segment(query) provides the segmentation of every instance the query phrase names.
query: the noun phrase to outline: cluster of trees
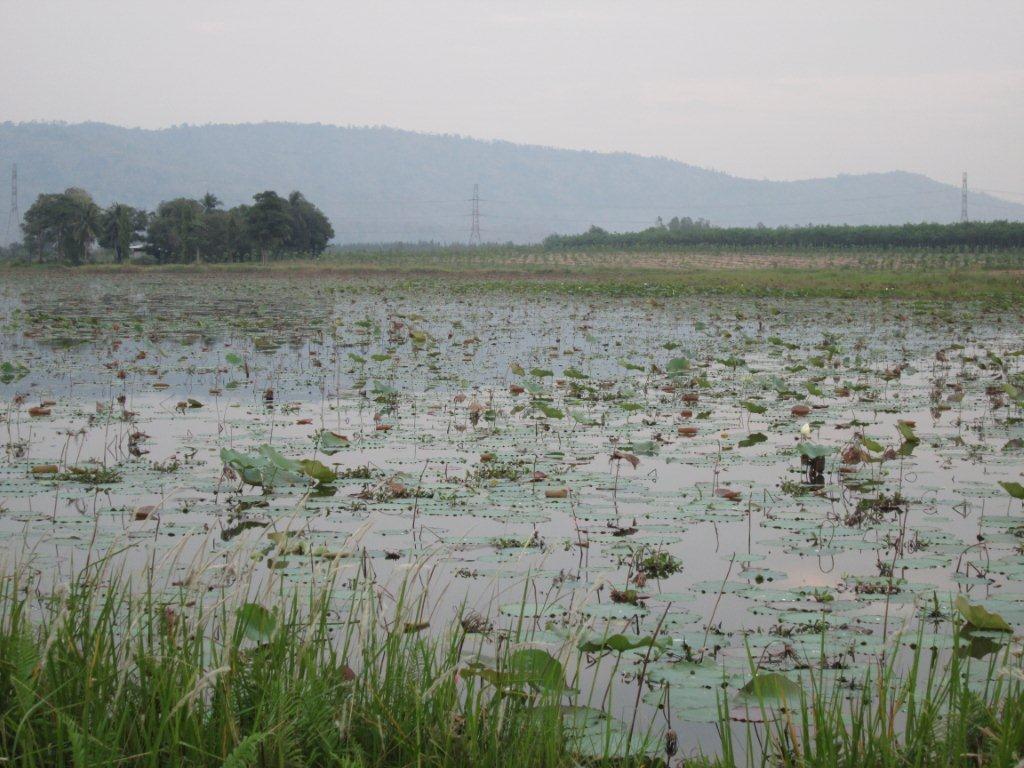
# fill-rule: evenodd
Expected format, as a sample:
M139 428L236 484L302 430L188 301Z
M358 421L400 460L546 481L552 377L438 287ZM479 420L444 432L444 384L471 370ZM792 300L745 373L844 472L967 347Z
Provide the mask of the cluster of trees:
M226 210L215 195L208 193L201 199L178 198L161 203L153 213L120 203L102 209L84 189L70 188L61 193L41 194L25 214L22 226L24 236L22 251L37 259L58 258L77 265L87 261L94 245L109 249L117 262L126 262L134 246L150 255L159 263L246 261L259 257L264 263L273 255L319 255L334 235L330 220L297 190L285 198L272 191L255 194L251 205L242 205Z
M685 230L698 229L707 229L712 227L710 220L703 218L694 219L688 216L682 217L673 217L666 225L659 216L655 225L656 228L666 229L671 232L677 232Z
M635 248L657 248L695 246L846 249L853 248L887 249L914 248L950 250L981 250L994 251L1024 248L1024 222L995 221L948 224L923 223L919 224L858 226L844 225L809 225L805 227L714 227L704 219L674 218L666 225L659 219L656 225L638 232L611 233L595 226L580 235L551 235L544 240L545 247L556 250L586 247Z

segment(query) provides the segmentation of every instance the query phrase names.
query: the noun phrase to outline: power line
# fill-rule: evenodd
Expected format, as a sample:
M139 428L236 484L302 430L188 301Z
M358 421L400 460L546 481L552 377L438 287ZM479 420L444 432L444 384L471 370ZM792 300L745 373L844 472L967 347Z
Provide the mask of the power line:
M850 197L826 197L802 198L787 200L762 200L725 203L703 202L699 204L701 210L756 209L801 206L826 206L845 203L868 202L901 198L930 198L949 195L952 190L921 191ZM573 203L540 201L545 208L556 205L561 209L612 210L634 210L643 211L662 208L669 209L688 204L677 200L650 200L639 203L620 204L607 202ZM330 201L348 206L363 205L373 206L385 204L428 205L447 205L464 204L465 200L367 199L363 200L346 199ZM538 204L536 198L486 198L488 202L515 204ZM975 192L1008 194L1024 196L1024 192L975 188ZM986 207L998 205L985 202ZM461 214L468 217L473 214Z
M18 203L18 194L17 163L12 164L11 179L11 199L9 215L6 231L6 238L8 243L12 242L11 237L12 228L20 225L20 215Z
M479 184L474 184L472 201L471 224L471 230L469 240L469 245L480 245L482 240L480 231L479 188Z
M968 188L967 173L965 170L962 175L961 206L961 223L968 223Z
M975 187L975 191L978 191L991 194L997 194L1017 196L1024 197L1024 191L1018 190L1000 190L984 188L979 188Z

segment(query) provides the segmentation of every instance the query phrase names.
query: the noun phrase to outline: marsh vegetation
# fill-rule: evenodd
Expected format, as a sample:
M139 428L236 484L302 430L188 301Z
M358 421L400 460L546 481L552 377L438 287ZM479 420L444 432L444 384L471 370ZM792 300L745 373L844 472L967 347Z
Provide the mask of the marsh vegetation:
M265 270L9 270L0 292L0 387L4 457L0 470L0 753L15 765L654 765L683 760L733 765L1017 765L1024 749L1020 628L1024 620L1024 340L1020 302L974 266L981 292L971 301L930 301L927 294L848 300L841 266L777 288L702 293L689 266L658 270L660 282L627 278L606 291L602 267L582 267L565 278L523 266L506 280L486 266L457 278L443 266L392 271L334 263ZM818 279L835 285L832 293L807 289Z

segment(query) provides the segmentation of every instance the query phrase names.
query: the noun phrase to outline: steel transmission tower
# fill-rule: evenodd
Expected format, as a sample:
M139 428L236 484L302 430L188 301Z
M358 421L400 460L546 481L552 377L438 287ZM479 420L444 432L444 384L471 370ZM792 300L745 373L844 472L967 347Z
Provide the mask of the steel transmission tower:
M473 189L471 220L471 230L469 240L469 245L480 245L482 241L480 229L480 210L479 205L480 201L478 184L475 184Z
M13 242L10 238L13 229L19 226L20 222L20 215L18 203L17 178L17 166L16 163L12 165L11 180L11 196L9 216L7 224L6 233L7 243Z
M969 221L968 214L968 191L967 172L965 171L962 176L961 207L961 223L966 223Z

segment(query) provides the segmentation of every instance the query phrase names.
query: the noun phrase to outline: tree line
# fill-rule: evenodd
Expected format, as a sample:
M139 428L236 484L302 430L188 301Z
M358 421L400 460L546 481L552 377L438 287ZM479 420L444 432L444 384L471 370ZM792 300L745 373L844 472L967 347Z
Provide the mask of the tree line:
M95 245L109 250L118 264L127 261L133 250L141 250L160 264L196 262L238 262L258 259L265 264L271 257L320 255L334 235L331 223L319 208L297 191L285 198L270 190L255 194L251 204L224 209L220 199L209 192L200 199L182 197L160 203L155 211L150 212L122 203L115 203L104 209L84 189L70 188L60 193L41 194L26 212L21 227L24 237L22 245L9 250L40 261L60 259L76 266L89 260Z
M913 248L951 250L1007 250L1024 248L1024 222L997 221L948 224L927 223L895 225L809 225L805 227L715 227L704 219L674 218L666 225L659 219L655 226L636 232L610 232L595 226L579 235L551 235L542 242L546 248L553 250L598 247L630 249L705 246L774 248L869 249L888 249Z

